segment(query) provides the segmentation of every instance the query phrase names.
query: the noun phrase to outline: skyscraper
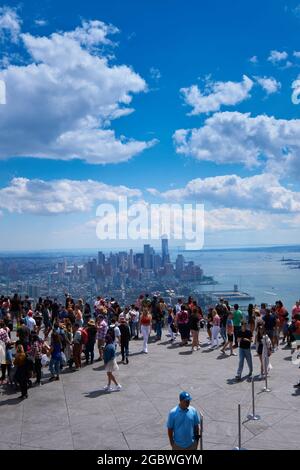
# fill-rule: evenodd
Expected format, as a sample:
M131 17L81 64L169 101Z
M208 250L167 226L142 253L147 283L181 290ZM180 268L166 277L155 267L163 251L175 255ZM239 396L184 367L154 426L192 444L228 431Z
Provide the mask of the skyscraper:
M144 247L144 269L150 269L151 265L150 264L150 257L151 249L149 244L145 244Z
M184 265L185 261L183 256L182 254L178 254L177 256L176 263L176 273L179 274L184 271Z
M104 256L103 252L99 251L98 254L98 264L103 266L105 262L105 254Z
M166 238L162 238L162 264L163 266L170 261L169 255L168 244L168 239Z

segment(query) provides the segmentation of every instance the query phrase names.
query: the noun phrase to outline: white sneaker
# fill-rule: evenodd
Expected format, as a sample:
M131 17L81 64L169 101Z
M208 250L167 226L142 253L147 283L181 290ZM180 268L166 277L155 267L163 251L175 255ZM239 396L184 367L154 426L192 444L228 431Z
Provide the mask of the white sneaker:
M122 385L118 384L112 391L120 391L122 389Z
M103 391L113 391L112 387L108 386L105 386L103 389Z

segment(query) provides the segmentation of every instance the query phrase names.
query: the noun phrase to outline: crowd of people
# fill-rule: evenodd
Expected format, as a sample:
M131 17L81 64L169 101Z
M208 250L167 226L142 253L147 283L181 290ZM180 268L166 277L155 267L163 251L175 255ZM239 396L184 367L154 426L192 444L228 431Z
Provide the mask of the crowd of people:
M290 315L280 300L271 307L264 303L259 306L250 304L246 315L236 303L232 308L225 299L220 299L217 305L210 307L205 312L191 296L185 301L179 298L175 306L168 305L163 298L141 294L132 305L121 307L115 299L98 296L93 306L79 299L75 302L71 296L66 294L64 303L59 303L57 299L41 298L34 304L27 295L23 299L16 293L11 298L2 296L0 300L0 341L1 385L18 387L21 392L21 399L28 398L28 387L32 385L32 378L35 377L35 386L41 386L42 366L49 366L50 376L49 381L59 381L61 370L65 367L78 372L84 364L91 364L95 361L103 361L107 375L107 384L104 389L109 392L122 390L122 386L118 381L115 374L119 367L117 360L117 351L119 347L123 365L129 365L129 341L143 339L141 353L148 354L148 339L153 330L156 342L161 340L163 326L167 327L170 343L178 342L180 346L190 346L193 353L202 347L219 348L222 354L237 355L235 351L239 350L239 362L236 377L237 382L241 379L245 359L249 368L248 378L252 378L253 368L251 350L254 343L260 362L261 378L265 377L271 367L269 357L278 349L280 338L289 348L295 340L300 346L300 301L296 301ZM207 329L208 342L201 344L199 338L200 329ZM300 388L300 382L294 386ZM95 350L98 356L95 360Z

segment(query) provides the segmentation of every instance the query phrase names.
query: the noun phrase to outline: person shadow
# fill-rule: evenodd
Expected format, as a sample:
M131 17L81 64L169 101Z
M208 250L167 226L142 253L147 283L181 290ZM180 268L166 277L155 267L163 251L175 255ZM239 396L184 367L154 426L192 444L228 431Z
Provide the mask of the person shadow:
M103 390L97 390L89 392L88 392L83 395L87 398L96 398L101 396L110 394L112 392L110 392Z
M1 406L10 405L15 405L21 403L23 400L21 398L13 397L15 398L10 398L0 402L0 408Z

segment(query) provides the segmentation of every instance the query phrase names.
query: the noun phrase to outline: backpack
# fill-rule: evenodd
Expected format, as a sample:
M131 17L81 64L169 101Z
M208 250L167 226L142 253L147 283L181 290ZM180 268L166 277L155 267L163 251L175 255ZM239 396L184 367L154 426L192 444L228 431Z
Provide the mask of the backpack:
M115 326L111 326L108 328L107 335L112 336L110 337L114 340L112 341L115 341Z
M181 311L179 315L179 323L188 323L188 313L185 311Z
M88 342L89 336L88 338L88 333L86 329L82 328L81 330L80 328L81 336L81 344L82 344L86 345Z

